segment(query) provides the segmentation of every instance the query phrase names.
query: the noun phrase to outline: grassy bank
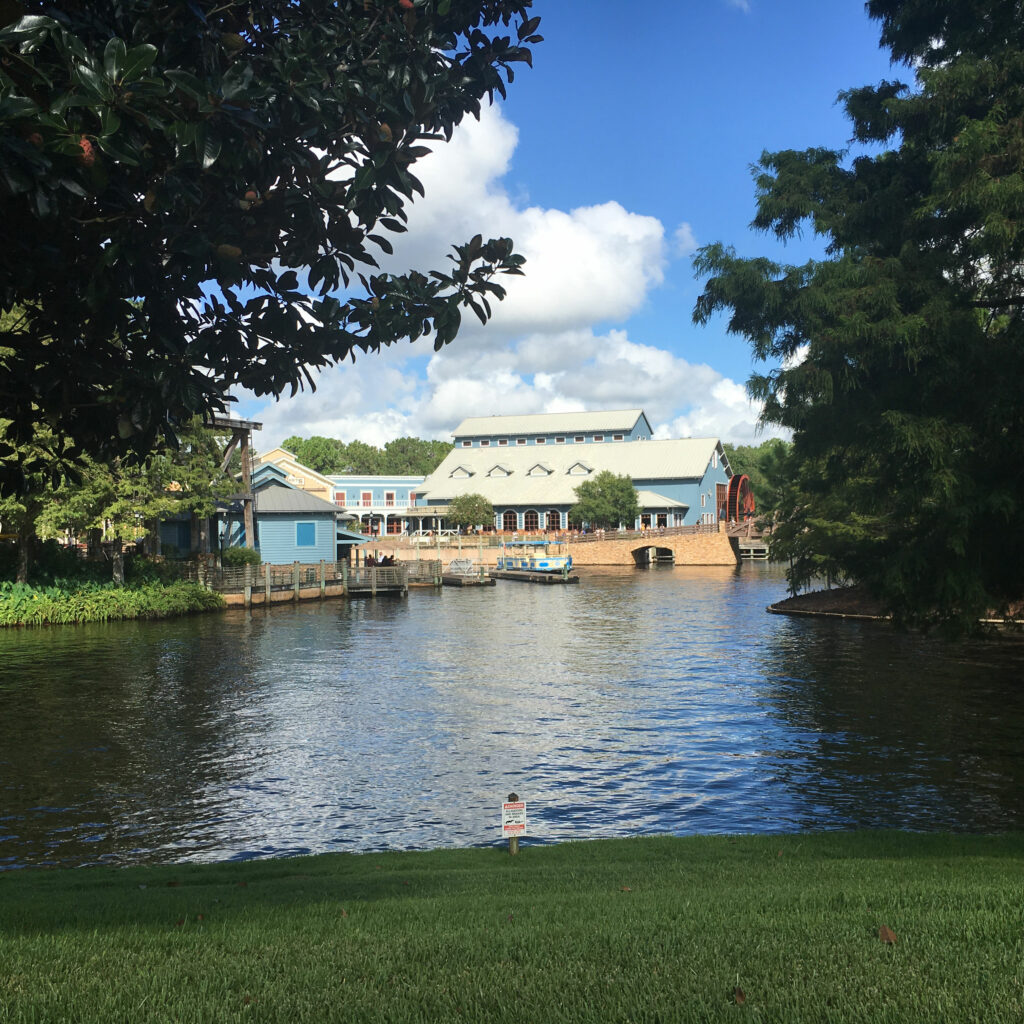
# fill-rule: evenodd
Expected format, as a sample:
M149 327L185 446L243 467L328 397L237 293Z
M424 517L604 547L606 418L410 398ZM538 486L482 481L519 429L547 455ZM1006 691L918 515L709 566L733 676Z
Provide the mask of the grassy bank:
M28 626L87 623L129 619L158 619L225 607L222 598L197 584L181 581L154 581L125 586L116 586L111 583L101 584L87 581L43 586L5 582L0 584L0 626Z
M1024 837L961 837L864 833L776 837L645 839L527 848L515 859L496 849L402 854L341 855L227 865L11 872L0 875L0 1021L387 1021L630 1022L722 1021L1019 1022L1024 1013Z

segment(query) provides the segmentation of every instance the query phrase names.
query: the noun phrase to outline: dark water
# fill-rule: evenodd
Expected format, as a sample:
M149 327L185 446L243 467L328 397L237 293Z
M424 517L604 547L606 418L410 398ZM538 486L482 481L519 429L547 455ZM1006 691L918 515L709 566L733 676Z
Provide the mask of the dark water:
M413 592L408 599L385 598L233 612L162 624L128 624L0 633L0 866L211 860L315 851L474 845L497 841L499 804L511 789L528 800L531 837L546 841L629 834L774 831L872 826L989 831L1024 828L1024 641L952 645L871 625L768 616L763 607L785 593L780 573L764 564L738 568L591 571L579 587L539 587L505 582L491 588Z

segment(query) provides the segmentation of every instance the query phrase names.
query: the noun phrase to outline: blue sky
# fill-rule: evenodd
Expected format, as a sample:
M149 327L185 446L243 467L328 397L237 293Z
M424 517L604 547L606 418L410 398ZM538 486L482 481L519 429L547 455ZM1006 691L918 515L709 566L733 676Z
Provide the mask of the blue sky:
M690 316L700 288L689 263L694 246L720 240L743 253L799 262L818 251L813 237L785 247L747 227L755 212L750 167L764 150L846 147L850 129L836 100L840 90L910 73L892 68L860 0L684 0L644 4L607 0L534 0L545 41L535 48L534 69L520 68L506 101L458 129L455 139L416 165L427 189L387 269L440 267L449 245L474 235L511 235L528 259L526 280L511 280L510 294L487 329L470 323L448 349L435 355L428 344L402 345L323 372L316 390L276 402L242 400L238 412L265 422L256 446L265 451L290 434L321 434L379 444L403 435L444 438L466 416L643 406L660 437L717 436L734 443L757 442L757 409L746 400L744 383L755 368L746 342L726 334L721 323L695 327Z

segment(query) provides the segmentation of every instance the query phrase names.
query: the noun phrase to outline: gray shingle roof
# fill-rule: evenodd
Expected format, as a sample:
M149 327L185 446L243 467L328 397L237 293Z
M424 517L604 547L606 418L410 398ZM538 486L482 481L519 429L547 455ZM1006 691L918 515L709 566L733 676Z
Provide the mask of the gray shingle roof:
M308 514L313 513L324 514L329 512L344 519L352 518L331 503L301 490L280 486L268 486L257 490L255 498L255 508L257 513L297 513Z

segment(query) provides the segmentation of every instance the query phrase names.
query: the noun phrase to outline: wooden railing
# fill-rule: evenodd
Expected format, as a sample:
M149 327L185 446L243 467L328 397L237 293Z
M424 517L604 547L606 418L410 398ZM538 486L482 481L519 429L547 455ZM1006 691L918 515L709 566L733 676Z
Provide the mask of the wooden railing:
M198 582L210 589L223 593L239 593L250 591L306 590L319 587L321 591L341 585L346 593L406 590L410 573L405 564L390 566L353 566L343 562L295 563L283 565L267 564L219 568L211 564L187 563L181 567L182 578Z

